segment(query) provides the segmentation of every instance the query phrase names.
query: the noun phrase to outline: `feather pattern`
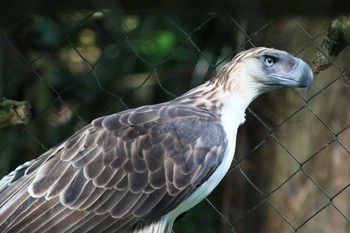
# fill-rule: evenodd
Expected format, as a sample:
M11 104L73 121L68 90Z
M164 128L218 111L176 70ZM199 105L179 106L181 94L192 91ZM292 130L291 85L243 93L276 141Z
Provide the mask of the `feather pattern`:
M0 232L123 232L131 228L132 232L170 232L175 218L192 207L209 194L221 180L229 168L234 155L237 127L245 121L245 109L259 94L282 86L301 87L309 88L312 82L312 71L306 63L283 51L264 48L253 48L239 54L219 71L215 77L172 101L150 106L145 106L98 118L62 143L48 151L35 160L25 163L0 181ZM264 64L266 57L273 58L274 64Z
M126 229L139 220L147 219L150 212L154 216L160 216L165 214L193 192L202 180L198 177L209 177L214 167L219 165L222 159L222 153L217 153L224 150L226 145L224 132L219 120L215 115L194 107L172 102L151 106L142 107L135 110L131 110L97 119L56 148L45 154L45 159L40 159L32 163L25 173L25 179L15 181L15 187L22 187L21 182L29 183L28 187L29 193L24 189L13 190L15 199L23 201L18 203L17 209L32 208L33 212L22 212L18 218L12 220L11 216L16 216L17 212L5 215L2 209L8 209L7 205L11 206L11 200L1 204L0 219L1 224L0 232L16 232L22 228L40 232L51 231L55 225L64 223L67 231L75 226L70 220L73 216L82 222L92 213L96 215L107 216L111 223L115 223L113 229L119 231ZM117 226L121 219L124 225ZM50 210L53 206L55 211Z

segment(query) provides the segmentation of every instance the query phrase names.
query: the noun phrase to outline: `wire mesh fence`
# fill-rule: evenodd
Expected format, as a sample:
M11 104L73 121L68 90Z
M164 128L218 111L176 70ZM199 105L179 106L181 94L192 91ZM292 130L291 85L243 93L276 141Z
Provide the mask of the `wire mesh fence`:
M25 126L1 128L0 139L0 176L5 175L19 165L38 156L99 116L117 112L128 108L170 100L208 79L237 52L255 46L273 47L288 51L310 63L315 53L320 51L320 44L327 34L330 18L293 17L284 15L271 19L263 17L241 16L226 14L207 14L192 16L161 14L144 16L138 15L126 15L112 10L90 11L79 11L65 14L30 14L16 21L0 25L0 96L13 99L29 101L32 107L32 120ZM350 133L350 111L348 107L349 91L349 64L350 54L346 48L330 68L316 75L312 89L308 92L301 90L278 90L263 96L255 101L247 111L247 122L239 130L235 161L222 183L208 198L180 219L175 225L174 232L350 232L350 168Z

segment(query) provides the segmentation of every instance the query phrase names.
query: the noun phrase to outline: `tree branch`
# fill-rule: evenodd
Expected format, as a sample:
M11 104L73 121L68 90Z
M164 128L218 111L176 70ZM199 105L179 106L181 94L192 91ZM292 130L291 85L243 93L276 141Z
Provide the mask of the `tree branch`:
M13 126L23 124L28 124L30 120L31 114L30 109L31 107L29 102L25 101L17 101L4 98L0 100L0 128L9 126Z
M326 69L333 64L339 54L344 48L350 44L350 16L341 16L333 20L328 29L328 34L322 43L322 51L317 52L314 56L312 63L315 71L317 73Z

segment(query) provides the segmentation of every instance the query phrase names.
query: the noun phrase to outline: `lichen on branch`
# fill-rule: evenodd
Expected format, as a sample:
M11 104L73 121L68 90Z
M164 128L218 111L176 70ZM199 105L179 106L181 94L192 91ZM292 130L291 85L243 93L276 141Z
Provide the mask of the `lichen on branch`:
M321 51L317 52L314 56L312 63L313 63L313 67L316 73L324 70L331 66L331 64L335 62L336 58L345 47L350 44L350 17L348 14L347 16L343 15L338 17L334 20L330 24L327 35L323 41L321 47Z
M0 128L4 127L20 125L21 124L28 124L30 120L31 114L30 110L31 106L29 102L25 101L19 101L4 98L0 99Z

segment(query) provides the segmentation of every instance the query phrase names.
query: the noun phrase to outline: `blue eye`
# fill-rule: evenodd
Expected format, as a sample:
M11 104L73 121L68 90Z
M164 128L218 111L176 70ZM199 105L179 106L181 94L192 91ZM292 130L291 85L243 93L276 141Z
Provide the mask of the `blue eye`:
M265 56L264 59L264 64L269 67L273 65L274 63L275 65L276 59L277 58L270 56Z

